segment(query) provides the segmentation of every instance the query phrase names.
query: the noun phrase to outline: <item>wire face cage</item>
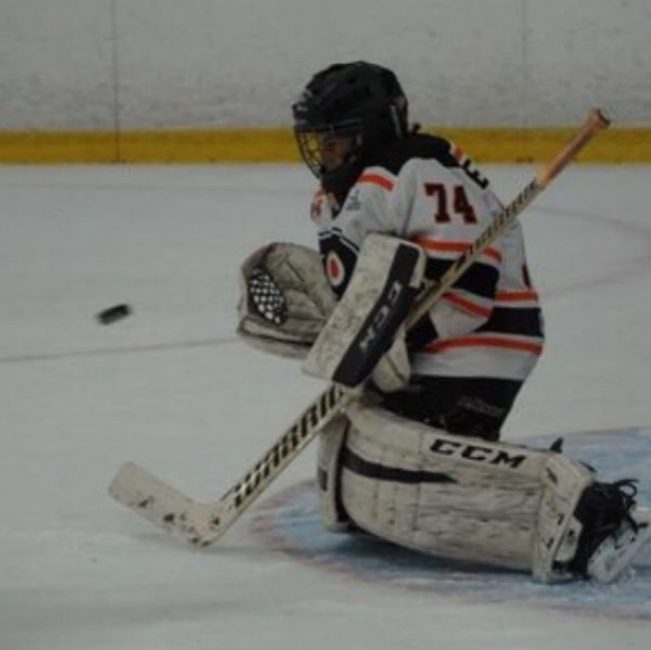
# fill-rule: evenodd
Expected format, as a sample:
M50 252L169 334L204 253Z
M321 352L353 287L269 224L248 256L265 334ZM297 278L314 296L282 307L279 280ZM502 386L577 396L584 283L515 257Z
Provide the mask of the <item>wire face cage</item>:
M315 176L319 179L325 172L332 172L352 159L361 149L362 143L363 125L360 119L344 121L337 124L321 126L295 126L295 135L300 153L305 163Z

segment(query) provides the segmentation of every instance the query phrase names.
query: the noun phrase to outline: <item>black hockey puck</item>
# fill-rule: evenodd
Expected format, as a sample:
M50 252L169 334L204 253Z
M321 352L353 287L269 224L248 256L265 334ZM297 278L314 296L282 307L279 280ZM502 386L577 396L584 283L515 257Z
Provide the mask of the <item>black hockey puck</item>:
M97 319L101 324L106 325L111 324L128 316L132 312L128 304L119 304L101 311L97 315Z

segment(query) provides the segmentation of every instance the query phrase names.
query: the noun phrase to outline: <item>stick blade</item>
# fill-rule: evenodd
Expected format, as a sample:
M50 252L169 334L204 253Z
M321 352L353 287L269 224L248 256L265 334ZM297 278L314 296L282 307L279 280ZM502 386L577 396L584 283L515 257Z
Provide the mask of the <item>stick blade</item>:
M193 500L136 464L130 462L122 465L110 484L108 490L109 495L117 501L129 508L158 527L178 538L197 546L206 546L214 541L222 534L221 523L221 507L211 507Z

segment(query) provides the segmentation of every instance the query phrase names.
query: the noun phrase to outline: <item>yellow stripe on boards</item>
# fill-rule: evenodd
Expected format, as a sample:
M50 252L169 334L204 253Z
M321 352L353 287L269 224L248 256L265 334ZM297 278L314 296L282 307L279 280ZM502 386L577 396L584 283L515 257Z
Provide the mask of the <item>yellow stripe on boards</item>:
M0 131L0 163L46 164L51 163L215 163L298 162L299 158L291 130L287 128L224 128L220 129L204 129L110 132L68 131ZM537 162L549 160L576 130L572 128L431 128L425 130L450 139L466 153L480 163L508 163ZM581 162L602 163L651 163L651 128L637 128L613 127L596 138L577 159Z
M543 128L521 129L497 128L454 129L443 128L433 131L453 141L468 155L479 162L496 163L525 163L546 161L553 157L563 145L570 141L576 132L576 128ZM651 163L651 128L613 128L599 134L577 157L577 162L602 163L606 164L619 163Z

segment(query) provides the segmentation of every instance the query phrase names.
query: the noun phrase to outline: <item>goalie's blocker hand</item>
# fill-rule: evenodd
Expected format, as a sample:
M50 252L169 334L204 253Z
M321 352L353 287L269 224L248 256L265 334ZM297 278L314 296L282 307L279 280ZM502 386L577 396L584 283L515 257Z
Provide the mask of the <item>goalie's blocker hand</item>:
M313 345L303 367L306 373L352 388L360 388L370 376L381 390L389 391L401 389L409 378L409 364L402 325L406 318L416 294L422 283L425 269L425 253L420 247L400 239L386 235L369 234L364 241L351 279L344 294Z

